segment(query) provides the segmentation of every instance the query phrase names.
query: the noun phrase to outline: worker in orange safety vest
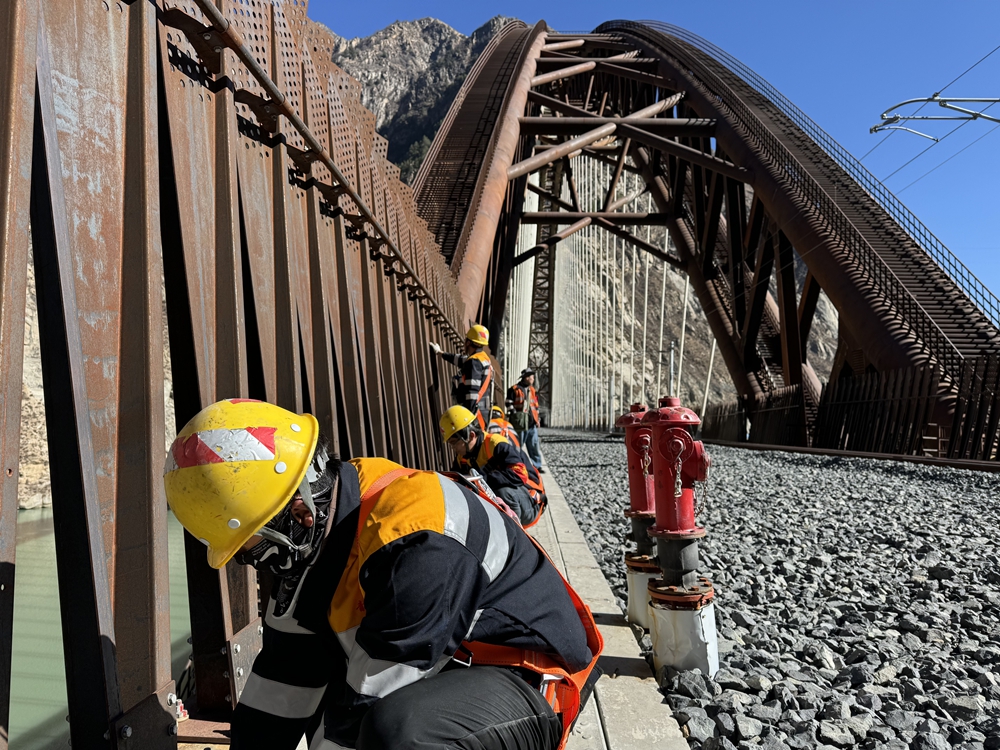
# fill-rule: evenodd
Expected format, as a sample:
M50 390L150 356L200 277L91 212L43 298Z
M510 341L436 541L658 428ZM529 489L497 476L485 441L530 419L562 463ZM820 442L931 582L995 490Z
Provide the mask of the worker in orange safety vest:
M327 450L314 417L250 399L230 399L211 405L191 419L174 440L166 460L164 482L168 504L186 530L205 545L209 566L221 570L231 559L276 576L263 625L263 643L231 717L232 750L292 748L306 735L310 747L367 750L432 748L560 750L599 672L594 667L603 645L591 613L538 546L501 507L466 483L432 471L417 471L378 457L342 461Z
M520 445L517 434L511 423L506 420L504 412L499 406L492 406L493 417L487 427L488 434L498 434L507 439L520 454L527 473L525 484L531 498L540 509L538 514L534 520L524 526L528 529L539 521L547 503L543 481L537 469L524 449Z
M535 380L535 374L532 369L526 368L521 372L519 381L508 389L506 401L510 405L509 410L511 422L518 433L521 444L540 473L544 473L540 448L538 430L540 425L538 396L534 386Z

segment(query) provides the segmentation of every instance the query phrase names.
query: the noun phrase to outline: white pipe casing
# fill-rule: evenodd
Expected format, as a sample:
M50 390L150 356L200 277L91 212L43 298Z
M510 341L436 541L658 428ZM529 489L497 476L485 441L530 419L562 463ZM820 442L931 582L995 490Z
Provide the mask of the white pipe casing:
M650 634L652 642L654 664L657 671L663 666L671 666L680 670L698 669L705 675L714 676L719 669L719 661L715 614L713 602L697 610L671 609L658 602L652 602L649 607L651 621Z
M648 581L659 576L659 571L649 572L637 571L627 566L627 592L628 596L627 611L627 621L648 631L651 627L651 619L648 590Z

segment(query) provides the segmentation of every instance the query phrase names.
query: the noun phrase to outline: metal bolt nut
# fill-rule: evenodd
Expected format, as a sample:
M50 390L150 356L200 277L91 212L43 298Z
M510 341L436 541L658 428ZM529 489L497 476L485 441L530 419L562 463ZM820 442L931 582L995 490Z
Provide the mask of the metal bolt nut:
M204 34L203 32L203 39L207 40L211 40L212 36L213 35L209 32L205 32Z
M241 646L238 644L234 644L233 648L234 652L238 654L241 650Z
M176 705L177 701L177 696L173 693L169 693L166 697L166 702L168 706L172 706Z
M224 645L219 652L223 655L226 655L227 653L227 649Z
M120 730L119 734L122 739L127 739L131 737L133 732L131 727L128 725L123 725Z
M243 676L244 672L243 668L237 668L237 677L241 677Z

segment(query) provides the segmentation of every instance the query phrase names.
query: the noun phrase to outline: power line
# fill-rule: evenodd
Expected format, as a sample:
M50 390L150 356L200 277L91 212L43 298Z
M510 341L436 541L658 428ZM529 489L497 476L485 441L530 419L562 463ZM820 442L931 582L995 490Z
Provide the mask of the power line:
M938 169L975 144L998 129L1000 125L996 125L992 128L954 154L898 191L895 192L897 196L907 189Z
M982 58L961 74L950 82L944 87L938 91L936 95L942 93L953 84L963 77L997 51L1000 50L1000 44L998 46L982 57Z
M1000 49L1000 45L998 45L962 73L940 89L934 94L935 98L975 68ZM883 182L887 180L914 160L925 153L940 141L936 141L918 154L884 179ZM867 152L859 161L862 161L887 140L897 131L893 130ZM928 104L925 101L914 113L914 115L918 113ZM943 138L939 140L945 140Z
M885 182L932 148L942 142L963 127L975 120L969 119L962 122L942 137L920 152L890 174L881 181ZM995 104L990 104L981 111L985 112Z

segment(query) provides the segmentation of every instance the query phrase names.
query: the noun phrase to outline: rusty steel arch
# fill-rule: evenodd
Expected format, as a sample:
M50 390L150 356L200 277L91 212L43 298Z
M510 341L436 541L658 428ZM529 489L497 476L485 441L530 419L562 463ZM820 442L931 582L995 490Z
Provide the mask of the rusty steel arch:
M1000 353L1000 303L905 207L827 135L757 75L706 41L669 24L615 21L603 25L590 34L546 34L544 42L525 47L522 70L508 74L508 100L525 108L498 113L493 139L517 142L480 169L467 223L501 215L497 209L482 212L483 204L504 205L507 216L540 225L539 245L530 251L545 274L560 240L592 222L641 247L625 224L643 222L624 216L627 206L608 211L613 186L603 212L587 213L561 199L555 175L571 177L573 158L611 159L618 169L636 170L643 178L660 214L649 220L666 224L679 256L663 257L663 249L643 247L688 273L737 390L748 400L781 393L789 386L801 389L807 421L815 419L822 386L807 361L805 344L820 288L840 314L840 340L832 378L914 369L936 373L937 420L947 419L968 362ZM483 241L461 244L452 263L468 311L488 312L496 325L513 261L515 233L499 224L491 245ZM545 336L551 353L551 302L541 298L533 325L532 365L546 367ZM483 94L471 76L434 144L455 138L448 126L465 116ZM549 207L535 216L522 216L525 174L539 172L551 189L539 191ZM792 269L796 257L809 269L803 290L797 290ZM501 166L508 170L509 187L502 196L495 175ZM423 212L436 196L421 193ZM767 289L776 275L777 300ZM487 273L469 273L477 264L487 266Z

